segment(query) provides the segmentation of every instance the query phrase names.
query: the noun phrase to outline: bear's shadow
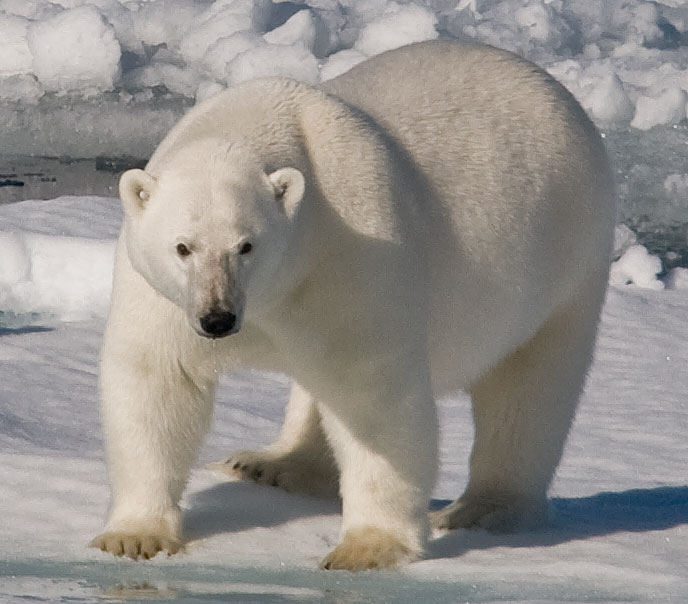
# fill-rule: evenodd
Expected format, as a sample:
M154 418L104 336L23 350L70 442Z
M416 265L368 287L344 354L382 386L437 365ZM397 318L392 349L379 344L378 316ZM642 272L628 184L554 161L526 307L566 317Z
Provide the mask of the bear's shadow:
M341 502L337 499L321 499L288 493L278 488L262 486L249 482L236 482L232 481L218 484L195 493L189 498L187 510L184 515L184 534L190 540L202 539L216 534L237 532L251 528L275 526L300 518L314 516L333 515L333 522L337 522L337 515L341 513Z
M453 531L431 541L426 552L426 559L450 558L457 557L469 551L499 547L525 548L555 546L563 543L624 532L640 532L662 530L688 523L688 485L601 493L589 497L552 499L553 519L549 526L536 532L496 535L480 530L467 530ZM317 516L332 516L332 523L338 523L342 504L337 500L328 500L290 494L275 488L260 486L245 482L226 482L192 494L184 522L185 535L192 541L223 533L230 533L258 527L276 526L296 519ZM432 500L430 509L439 509L451 502L445 500Z
M554 498L550 500L552 519L549 525L535 532L504 535L491 534L483 530L453 531L434 540L428 545L427 558L432 559L457 557L468 551L501 547L525 548L532 547L547 547L594 537L599 537L622 532L645 532L667 529L688 523L688 486L676 486L629 490L620 492L603 492L592 496L577 498ZM433 500L430 509L440 509L450 502Z

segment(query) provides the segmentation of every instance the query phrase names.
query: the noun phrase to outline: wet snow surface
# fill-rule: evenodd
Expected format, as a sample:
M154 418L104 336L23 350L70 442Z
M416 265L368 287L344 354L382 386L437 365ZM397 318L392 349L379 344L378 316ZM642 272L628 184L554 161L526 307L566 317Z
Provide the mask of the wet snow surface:
M0 603L145 601L270 603L287 602L352 604L494 602L687 602L688 592L688 143L685 121L688 95L688 0L426 0L415 2L380 0L313 0L286 2L261 0L0 0ZM501 537L474 530L434 536L425 559L395 572L351 574L317 571L317 563L338 540L339 503L305 498L250 484L229 482L202 468L234 450L266 445L279 431L288 385L284 377L247 373L222 378L214 424L185 496L186 553L141 563L113 559L85 546L101 530L109 499L96 400L98 351L109 298L113 248L122 213L114 197L117 171L146 159L170 126L194 103L229 85L264 75L285 75L317 84L384 50L410 42L448 36L468 36L515 51L541 65L570 88L604 132L616 168L620 205L616 250L596 354L581 408L552 489L552 525L537 533ZM442 466L432 506L439 507L458 495L465 484L472 431L468 400L460 396L442 401Z

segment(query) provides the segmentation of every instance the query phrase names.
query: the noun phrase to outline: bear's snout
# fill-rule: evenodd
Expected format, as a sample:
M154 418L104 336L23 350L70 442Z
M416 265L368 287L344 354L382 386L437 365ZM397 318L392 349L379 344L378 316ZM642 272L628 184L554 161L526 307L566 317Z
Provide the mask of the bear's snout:
M236 315L227 311L212 311L200 318L200 325L205 335L215 338L227 336L235 331L236 322Z

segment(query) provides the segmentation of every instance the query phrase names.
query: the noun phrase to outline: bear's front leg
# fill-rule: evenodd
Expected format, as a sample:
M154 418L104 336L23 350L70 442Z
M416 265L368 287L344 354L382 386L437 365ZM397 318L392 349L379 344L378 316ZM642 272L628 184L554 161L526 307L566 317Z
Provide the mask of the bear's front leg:
M427 508L437 471L437 421L435 405L426 378L414 382L392 380L377 395L338 401L321 407L322 421L340 468L340 491L343 502L342 540L340 544L321 563L323 569L355 571L390 568L418 558L422 554L428 534Z
M209 426L215 384L213 380L189 372L183 367L178 339L174 345L168 340L173 329L170 325L154 334L144 329L128 328L126 338L117 327L116 309L113 309L102 352L101 375L102 417L106 446L112 499L108 522L104 533L94 539L91 545L118 556L151 558L161 551L173 554L180 550L182 541L179 502L202 438Z

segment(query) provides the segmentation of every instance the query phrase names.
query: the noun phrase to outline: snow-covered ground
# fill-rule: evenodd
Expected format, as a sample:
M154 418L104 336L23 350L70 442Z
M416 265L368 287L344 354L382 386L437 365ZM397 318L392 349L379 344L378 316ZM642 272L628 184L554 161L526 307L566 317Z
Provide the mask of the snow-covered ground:
M31 176L31 159L18 177L50 181L63 164L76 193L90 177L86 168L61 163L67 158L146 157L185 109L225 86L263 75L285 75L316 83L335 76L366 57L415 40L465 35L517 52L539 63L569 87L604 131L617 171L621 225L595 360L577 420L552 490L553 524L542 532L504 537L467 530L439 536L431 542L426 559L395 572L350 574L317 571L317 562L337 540L339 505L248 484L224 481L202 467L234 450L266 445L278 433L287 387L284 377L249 373L223 379L213 427L185 498L187 553L143 563L115 560L85 546L102 527L108 496L97 408L98 349L108 302L114 238L122 218L118 201L107 197L71 197L0 205L0 603L138 601L274 603L597 602L687 602L688 590L688 271L688 207L688 135L685 122L688 97L688 0L180 0L0 0L0 201L23 198L12 174L4 175L3 156L51 156L50 173ZM443 400L442 466L433 504L437 507L462 492L473 430L466 398Z
M407 603L520 601L525 602L685 602L688 597L688 438L688 269L674 271L664 284L655 278L660 262L634 243L632 234L620 228L617 239L623 257L613 265L612 280L591 377L552 493L553 525L537 533L500 537L473 530L440 535L429 545L427 558L396 572L351 574L317 571L317 561L337 542L339 503L289 495L275 489L224 480L202 467L236 449L266 445L277 435L288 385L283 377L243 373L222 380L214 425L185 498L187 552L142 563L116 559L86 547L102 526L108 494L98 417L96 384L98 353L108 295L113 243L121 215L117 199L68 197L0 206L0 373L0 519L0 602L162 600L185 602L258 602ZM462 491L472 436L468 401L460 397L442 401L442 466L433 504L438 507Z

